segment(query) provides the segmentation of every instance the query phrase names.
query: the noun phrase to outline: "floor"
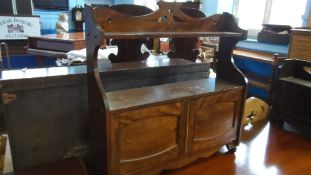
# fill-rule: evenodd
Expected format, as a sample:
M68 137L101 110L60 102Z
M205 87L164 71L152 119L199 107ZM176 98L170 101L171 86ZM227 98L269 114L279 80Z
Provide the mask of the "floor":
M183 168L175 170L163 172L161 175L311 175L311 138L295 133L284 130L278 126L265 122L258 122L249 130L243 130L242 139L235 154L227 154L225 147L213 156L207 159L200 159Z
M193 163L183 168L177 170L164 172L162 175L311 175L311 139L296 133L286 131L275 125L265 122L254 123L254 127L248 131L243 131L241 143L238 147L236 154L226 154L226 150L222 149L220 152L208 159L200 159Z

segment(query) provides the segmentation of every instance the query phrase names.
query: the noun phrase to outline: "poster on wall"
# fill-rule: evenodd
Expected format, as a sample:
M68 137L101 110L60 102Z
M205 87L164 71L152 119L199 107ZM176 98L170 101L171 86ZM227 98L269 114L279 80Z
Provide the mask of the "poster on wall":
M39 16L29 16L25 17L21 16L0 16L0 40L22 40L27 39L27 36L40 36L40 24L39 20L40 20Z

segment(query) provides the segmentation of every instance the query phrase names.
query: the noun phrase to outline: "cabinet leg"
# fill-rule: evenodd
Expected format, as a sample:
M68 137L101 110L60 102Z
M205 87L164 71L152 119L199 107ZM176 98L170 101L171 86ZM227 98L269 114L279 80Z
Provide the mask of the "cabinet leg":
M231 143L230 144L226 144L226 148L228 149L228 153L232 153L236 152L237 148L235 147L237 146Z

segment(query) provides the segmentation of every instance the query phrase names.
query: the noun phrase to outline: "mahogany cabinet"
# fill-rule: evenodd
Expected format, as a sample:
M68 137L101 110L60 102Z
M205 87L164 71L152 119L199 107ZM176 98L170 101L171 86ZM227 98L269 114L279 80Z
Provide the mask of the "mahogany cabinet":
M220 92L212 95L205 93L199 96L188 96L179 100L157 104L152 104L144 107L140 107L118 112L113 111L110 117L111 121L109 125L110 131L110 143L113 145L111 155L112 168L113 174L147 174L151 172L159 173L162 169L182 166L186 162L190 161L196 157L206 156L218 150L222 145L229 144L235 140L239 131L239 126L241 108L243 103L243 88L238 88Z
M238 41L245 38L246 32L238 27L232 15L227 13L203 18L193 18L181 8L182 3L174 3L158 2L159 10L142 16L133 16L124 14L107 7L94 7L89 5L85 5L86 38L87 54L87 76L90 119L92 169L95 174L120 175L138 175L159 174L162 170L178 168L186 165L200 157L207 157L216 152L221 147L226 145L230 152L234 152L239 142L242 114L247 87L245 77L235 66L231 60L232 49ZM183 64L167 64L165 69L168 73L172 70L179 69L180 78L171 78L167 81L161 81L164 77L168 78L164 73L162 78L153 76L163 71L163 63L174 63L169 60L182 60L172 54L164 57L154 56L161 64L138 58L147 58L151 53L142 53L140 47L146 38L194 38L203 36L211 36L220 37L219 48L217 55L216 77L209 77L208 73L210 66L206 63L194 63L183 59ZM133 85L129 88L107 89L110 83L99 76L98 68L97 51L103 39L137 40L137 48L129 50L124 44L119 43L118 54L113 56L119 63L112 62L111 66L119 67L119 72L126 75L133 74ZM184 67L190 63L197 65L206 66L201 78L185 79L181 78L187 71ZM145 72L155 71L149 76L149 81L157 80L158 84L146 85L139 83L138 70ZM191 49L183 47L172 48L172 53L181 53L185 50L195 53L195 45L190 44ZM122 77L110 74L108 79L122 82ZM195 54L188 54L193 56L191 60L195 60Z

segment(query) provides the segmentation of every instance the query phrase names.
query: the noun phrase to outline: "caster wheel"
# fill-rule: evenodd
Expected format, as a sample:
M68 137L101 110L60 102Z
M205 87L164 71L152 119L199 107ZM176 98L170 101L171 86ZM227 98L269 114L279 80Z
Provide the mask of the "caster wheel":
M228 153L233 153L237 151L237 149L235 145L231 144L227 144L226 147L228 149Z

